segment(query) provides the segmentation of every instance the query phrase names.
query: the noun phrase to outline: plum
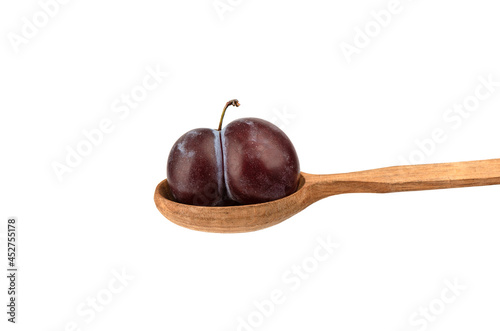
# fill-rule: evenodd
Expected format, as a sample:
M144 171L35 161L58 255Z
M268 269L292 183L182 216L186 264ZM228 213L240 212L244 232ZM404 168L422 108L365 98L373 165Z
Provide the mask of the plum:
M300 175L300 169L298 157L293 145L284 132L272 123L256 118L244 118L233 121L222 130L222 123L226 109L231 105L239 106L238 100L231 100L225 105L218 130L200 128L189 131L179 138L170 151L167 164L167 177L172 194L176 201L187 204L206 206L220 206L240 204L252 204L266 202L282 198L295 192L297 188Z

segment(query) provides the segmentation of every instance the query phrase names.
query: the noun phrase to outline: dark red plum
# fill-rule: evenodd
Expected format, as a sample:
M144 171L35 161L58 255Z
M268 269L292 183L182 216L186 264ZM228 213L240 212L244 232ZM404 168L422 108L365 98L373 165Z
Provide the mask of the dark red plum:
M239 106L238 100L231 100L225 105L218 130L204 129L191 130L179 138L170 151L167 166L167 175L170 188L175 200L181 203L205 206L221 206L241 204L250 204L266 202L282 198L295 192L297 188L300 175L300 169L298 157L292 143L283 131L273 124L258 118L244 118L233 121L221 131L222 121L228 105Z
M300 172L299 161L294 147L289 139L283 131L273 124L258 118L242 118L234 121L227 125L222 132L222 141L224 176L227 192L229 198L243 204L249 204L266 202L282 198L295 192L297 188Z
M207 206L215 206L221 204L224 199L224 182L223 177L220 132L215 130L201 128L189 131L179 138L172 148L169 155L167 166L167 176L171 191L176 201L188 204Z

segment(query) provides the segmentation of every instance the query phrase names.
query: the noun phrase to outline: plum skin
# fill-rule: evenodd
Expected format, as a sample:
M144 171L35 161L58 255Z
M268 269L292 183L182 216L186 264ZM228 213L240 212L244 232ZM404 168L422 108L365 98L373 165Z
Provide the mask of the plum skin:
M245 204L250 204L266 202L282 198L295 192L299 181L300 171L298 156L292 143L283 131L273 124L258 118L243 118L232 122L224 128L221 135L224 167L224 176L228 197L232 200Z
M283 131L273 124L264 120L256 118L242 118L229 123L222 131L207 129L198 129L192 130L180 137L171 149L167 164L167 176L172 194L178 202L195 205L210 206L218 206L240 204L250 204L266 202L282 198L295 192L298 185L300 174L300 167L298 157L292 143Z
M220 133L215 130L201 128L189 131L179 138L172 148L169 155L167 165L167 176L170 188L175 200L186 204L206 206L214 206L222 204L225 195L222 166L222 157L220 137Z

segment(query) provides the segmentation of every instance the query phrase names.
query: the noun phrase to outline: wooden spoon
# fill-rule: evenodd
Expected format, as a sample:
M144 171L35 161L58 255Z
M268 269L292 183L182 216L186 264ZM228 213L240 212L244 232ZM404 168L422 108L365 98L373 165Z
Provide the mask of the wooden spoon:
M167 218L177 224L190 229L209 232L229 233L248 232L263 229L279 223L289 218L315 202L329 196L346 193L383 193L451 188L500 184L500 159L423 165L399 166L350 173L326 175L317 175L301 173L298 189L293 194L281 199L265 203L249 205L221 207L205 207L182 204L174 201L170 192L167 179L159 183L154 194L154 200L159 211Z

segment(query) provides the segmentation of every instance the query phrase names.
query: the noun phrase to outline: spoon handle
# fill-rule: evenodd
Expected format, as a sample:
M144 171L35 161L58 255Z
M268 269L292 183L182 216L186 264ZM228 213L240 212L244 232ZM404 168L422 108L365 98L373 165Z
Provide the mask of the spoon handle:
M344 193L382 193L452 188L491 185L500 184L500 158L488 160L421 165L399 166L356 172L330 175L314 175L311 179L315 191L322 197Z

